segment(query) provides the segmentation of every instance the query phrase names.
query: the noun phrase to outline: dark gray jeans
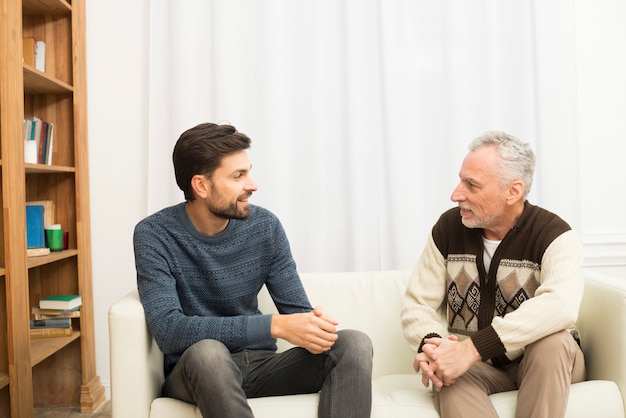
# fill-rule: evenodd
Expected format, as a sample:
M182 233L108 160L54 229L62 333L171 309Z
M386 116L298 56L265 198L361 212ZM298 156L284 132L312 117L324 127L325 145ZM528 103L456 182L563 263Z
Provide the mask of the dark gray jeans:
M339 338L331 349L326 353L315 355L301 348L294 348L281 353L257 350L246 350L233 354L220 342L213 340L203 340L193 345L185 351L163 386L163 395L199 405L203 418L239 418L254 417L246 398L321 392L317 416L321 418L363 418L370 417L372 385L371 381L373 348L369 337L360 331L343 330L338 332Z

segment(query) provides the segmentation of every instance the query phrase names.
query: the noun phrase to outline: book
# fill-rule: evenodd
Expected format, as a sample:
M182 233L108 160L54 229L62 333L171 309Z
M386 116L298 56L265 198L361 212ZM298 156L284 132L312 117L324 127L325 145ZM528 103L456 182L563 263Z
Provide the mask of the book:
M71 327L71 318L50 318L46 319L30 319L30 329L45 328L66 328Z
M38 154L39 144L36 139L37 137L38 123L41 124L41 119L33 116L24 119L24 146L25 150L24 157L25 162L35 164L38 162Z
M31 309L31 314L36 314L57 315L55 316L62 315L79 316L80 306L75 307L70 309L45 309L38 306L32 306Z
M24 63L29 65L35 67L36 63L36 46L37 42L34 37L27 37L23 39L23 57Z
M36 307L31 307L31 319L37 320L42 319L65 318L76 318L80 317L80 311L78 307L71 310L44 309Z
M24 159L25 163L27 163L36 164L37 154L36 145L35 141L28 140L24 140Z
M44 309L54 309L69 310L77 308L82 306L82 299L80 295L52 295L47 297L40 299L39 304L39 308Z
M46 45L44 41L36 41L35 48L35 68L41 72L45 72Z
M25 118L24 121L24 139L25 141L30 140L30 133L32 129L32 119L30 118Z
M26 226L27 248L38 248L45 247L44 218L44 206L40 205L26 205Z
M43 121L42 124L40 134L40 138L37 144L38 149L37 153L37 163L41 164L43 161L47 139L47 132L48 126L47 122Z
M39 205L44 207L44 229L51 225L55 224L55 205L54 201L50 200L39 200L37 201L30 201L26 202L26 206L34 206Z
M27 248L27 257L36 257L48 255L50 254L50 249L45 247L41 248Z
M47 144L44 157L45 157L44 161L42 161L42 164L52 165L53 142L54 136L54 130L55 126L53 122L48 122Z
M43 120L37 117L33 117L33 123L32 127L33 131L31 135L31 140L35 141L35 146L38 152L41 139L42 135Z
M73 332L73 327L65 327L63 328L34 328L30 329L30 334L31 338L39 338L60 337L64 337L71 336Z

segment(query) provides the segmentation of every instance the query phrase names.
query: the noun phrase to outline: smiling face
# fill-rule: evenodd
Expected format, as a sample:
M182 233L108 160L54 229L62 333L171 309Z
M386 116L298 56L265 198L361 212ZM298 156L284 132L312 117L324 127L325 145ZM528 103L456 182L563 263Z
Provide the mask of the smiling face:
M499 174L498 155L496 146L485 146L467 154L464 160L459 174L460 182L451 195L451 200L458 203L463 224L469 228L482 228L487 239L501 240L515 224L517 217L522 213L519 204L520 198L519 194L521 182L513 182L508 185L503 184Z
M203 177L207 182L207 188L208 192L204 199L207 209L213 216L224 219L245 219L249 217L250 213L250 208L247 200L258 187L250 175L251 164L246 151L242 150L225 156L222 158L220 166L215 170L211 178Z
M251 165L246 151L242 150L225 155L221 160L219 165L210 177L202 174L195 174L191 180L191 187L195 198L187 202L186 209L191 221L198 231L207 235L215 235L220 233L228 226L230 219L244 220L248 218L251 212L248 200L252 193L256 191L258 187L250 175Z

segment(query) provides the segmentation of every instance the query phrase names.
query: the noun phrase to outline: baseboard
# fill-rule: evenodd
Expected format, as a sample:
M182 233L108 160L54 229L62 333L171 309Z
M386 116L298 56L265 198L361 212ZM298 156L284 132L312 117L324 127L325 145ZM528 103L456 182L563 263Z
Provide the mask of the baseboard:
M101 380L101 383L105 390L105 396L106 400L111 400L111 389L110 380Z

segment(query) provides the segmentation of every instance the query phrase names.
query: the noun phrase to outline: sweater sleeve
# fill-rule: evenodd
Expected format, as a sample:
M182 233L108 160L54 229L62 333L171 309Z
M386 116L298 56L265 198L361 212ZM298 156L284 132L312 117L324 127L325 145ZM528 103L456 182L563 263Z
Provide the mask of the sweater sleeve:
M523 303L514 311L509 313L503 317L495 317L490 327L477 333L487 334L495 332L505 348L507 352L518 350L533 342L553 333L574 327L576 322L584 288L584 282L582 270L583 253L582 244L578 235L575 231L570 230L560 235L550 244L545 252L541 265L540 280L540 285L536 290L534 296ZM484 356L491 357L491 353L480 353ZM475 337L480 338L480 334Z
M434 239L430 236L428 242L411 275L404 295L401 316L401 321L406 339L411 347L416 351L420 349L424 338L434 336L447 337L447 327L444 320L446 296L446 276L445 261L435 244Z
M267 288L276 306L279 313L284 314L308 312L313 309L310 303L297 271L296 264L291 252L290 245L282 224L276 219L272 242L275 246L266 283Z

